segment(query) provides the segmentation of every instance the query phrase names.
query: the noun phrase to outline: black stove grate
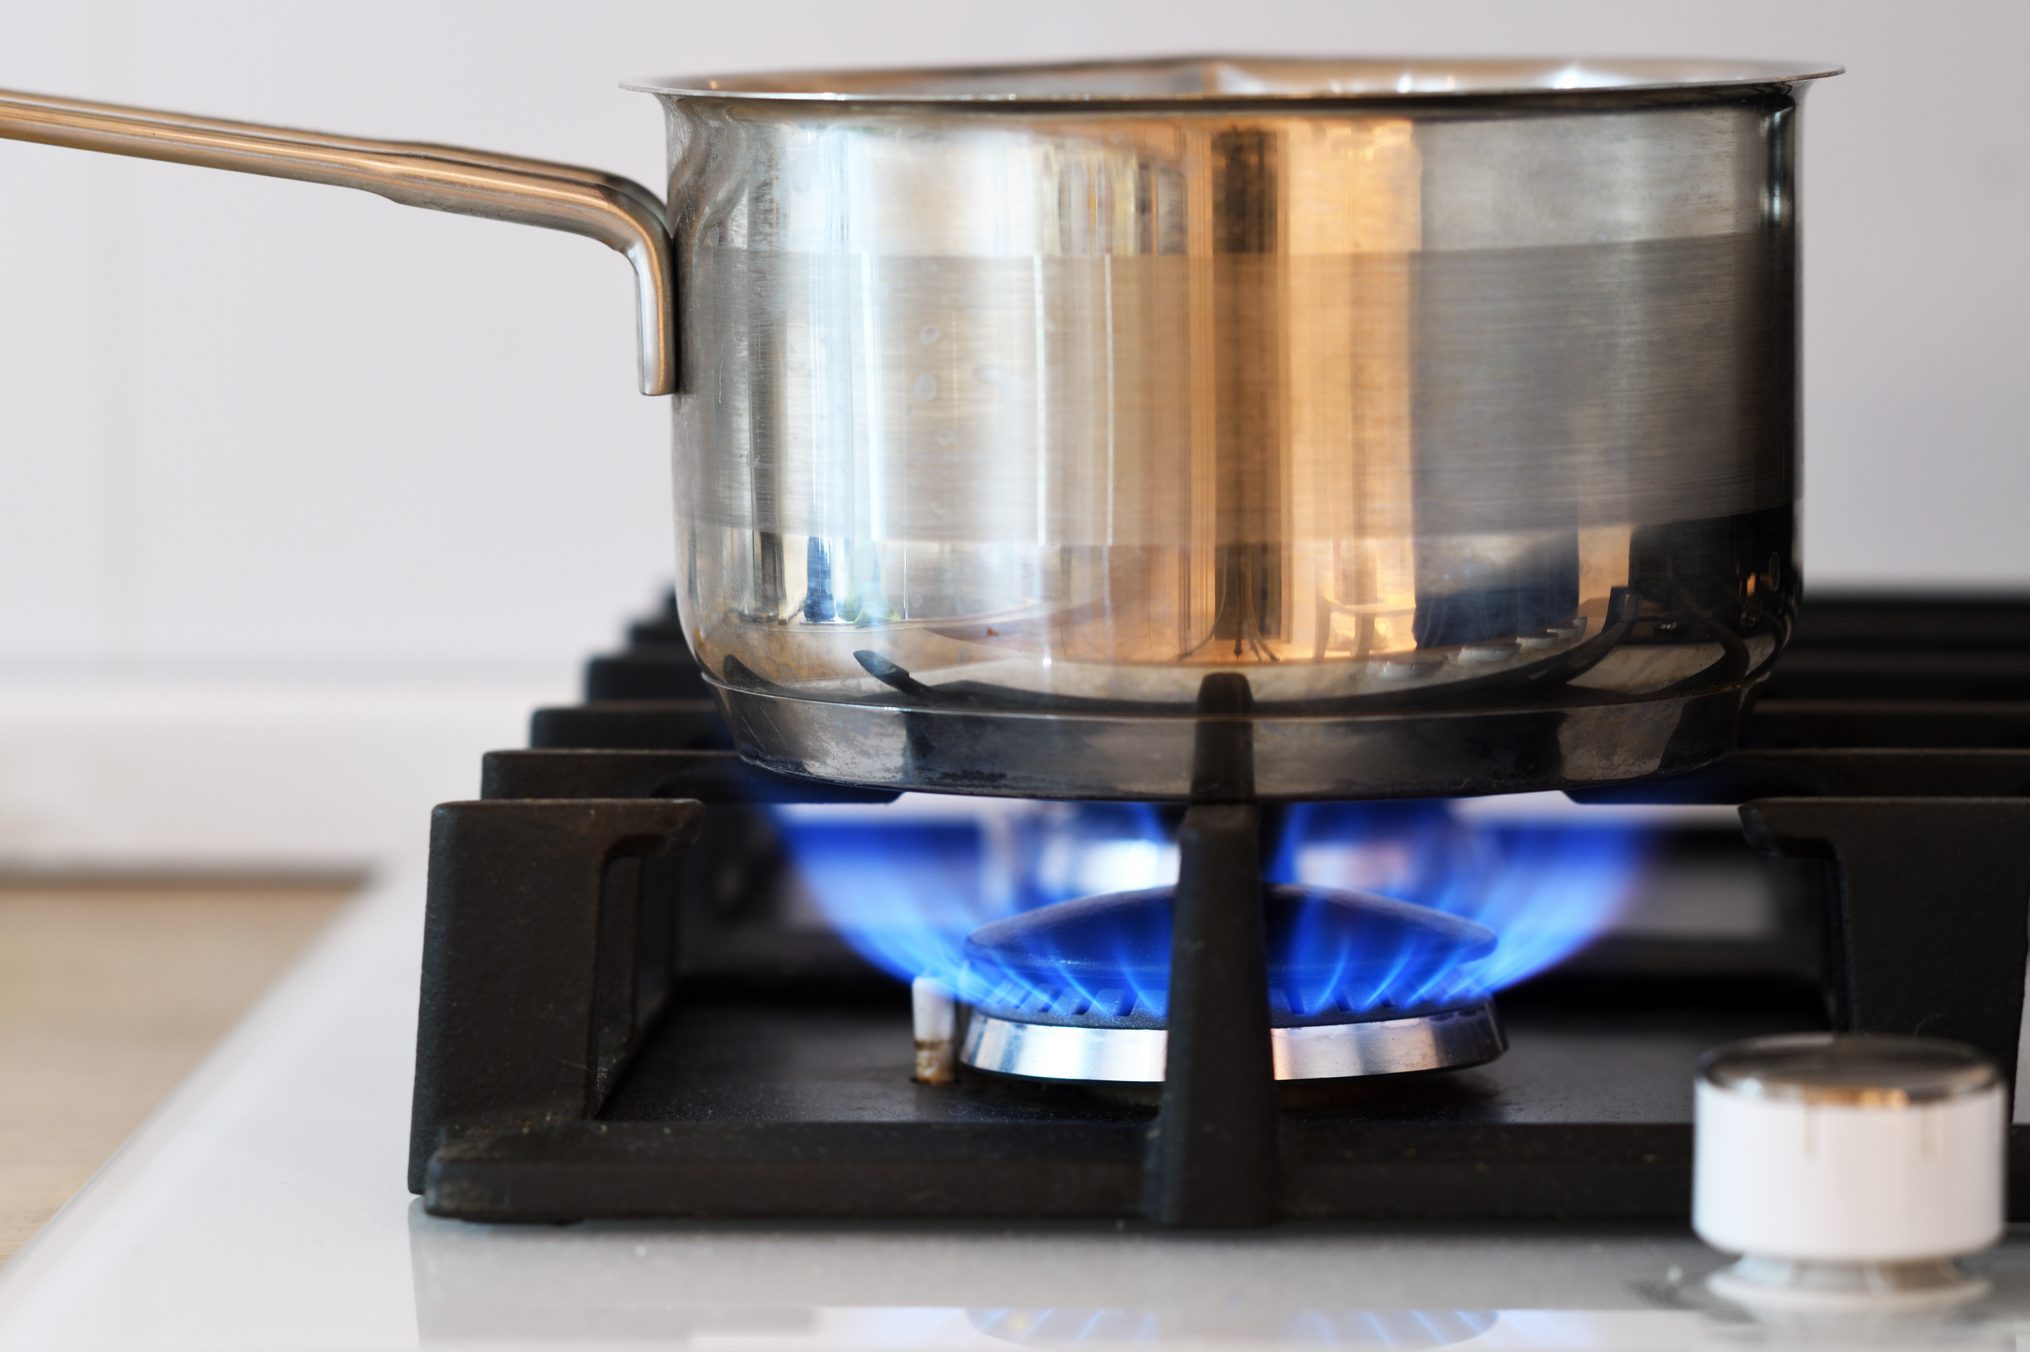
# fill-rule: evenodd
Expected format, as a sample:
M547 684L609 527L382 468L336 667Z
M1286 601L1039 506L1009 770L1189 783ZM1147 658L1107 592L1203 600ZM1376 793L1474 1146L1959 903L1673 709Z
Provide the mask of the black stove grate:
M1271 1077L1261 915L1213 900L1259 880L1257 810L1247 805L1245 723L1205 724L1202 803L1185 813L1175 922L1169 1073L1154 1107L1098 1092L991 1083L923 1087L908 1080L908 1002L892 981L772 928L750 903L776 860L762 803L884 801L891 795L776 777L737 760L670 614L634 627L626 652L592 662L584 705L537 712L528 749L489 754L478 801L441 805L434 816L410 1180L432 1213L476 1219L899 1217L1139 1217L1170 1224L1238 1224L1279 1218L1513 1220L1681 1218L1689 1212L1691 1065L1701 1050L1733 1037L1823 1025L1950 1036L1979 1046L2014 1074L2030 937L2030 602L1908 598L1814 600L1728 760L1690 775L1579 794L1584 800L1738 804L1749 840L1768 854L1815 860L1828 916L1823 987L1725 968L1664 983L1545 978L1502 997L1512 1050L1476 1071L1349 1084L1294 1097ZM2030 1219L2030 1139L2013 1137L2011 1215ZM1203 699L1226 708L1247 694L1214 677Z

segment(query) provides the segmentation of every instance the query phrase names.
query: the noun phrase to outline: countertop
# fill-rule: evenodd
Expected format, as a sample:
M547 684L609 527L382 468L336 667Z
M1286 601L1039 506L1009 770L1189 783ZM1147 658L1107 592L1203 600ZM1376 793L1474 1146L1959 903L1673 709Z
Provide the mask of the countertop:
M57 878L0 880L0 1265L70 1197L193 1067L356 887L351 881L82 880Z

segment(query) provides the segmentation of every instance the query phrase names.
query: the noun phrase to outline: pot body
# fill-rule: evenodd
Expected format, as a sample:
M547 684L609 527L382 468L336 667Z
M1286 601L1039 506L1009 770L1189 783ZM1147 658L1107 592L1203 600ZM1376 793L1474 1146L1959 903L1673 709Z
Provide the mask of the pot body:
M664 94L672 142L670 217L679 294L680 396L675 400L679 602L687 633L751 756L782 770L898 787L1133 797L1240 792L1273 797L1486 791L1625 778L1706 760L1727 748L1741 697L1781 647L1798 592L1794 511L1798 491L1796 85L1775 83L1705 89L1230 103L1208 98L1095 104L821 102Z
M0 90L0 137L367 190L411 206L504 219L590 237L625 255L634 271L640 387L675 398L679 609L745 756L780 771L900 788L1073 797L1315 798L1480 793L1614 781L1697 764L1728 749L1741 703L1784 643L1796 599L1796 100L1813 73L1765 63L1193 60L979 71L861 72L640 83L664 101L672 147L669 199L599 170L453 147L350 137Z

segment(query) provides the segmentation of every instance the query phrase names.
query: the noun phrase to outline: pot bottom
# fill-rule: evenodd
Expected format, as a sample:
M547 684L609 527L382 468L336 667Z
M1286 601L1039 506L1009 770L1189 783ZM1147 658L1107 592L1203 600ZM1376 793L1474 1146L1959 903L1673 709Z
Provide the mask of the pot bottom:
M774 690L712 683L742 756L757 765L790 775L897 790L997 796L1141 801L1409 798L1552 790L1611 783L1693 768L1728 752L1751 682L1670 696L1537 705L1285 713L1250 707L1244 676L1226 672L1209 678L1198 710L1169 714L1003 709L816 700Z

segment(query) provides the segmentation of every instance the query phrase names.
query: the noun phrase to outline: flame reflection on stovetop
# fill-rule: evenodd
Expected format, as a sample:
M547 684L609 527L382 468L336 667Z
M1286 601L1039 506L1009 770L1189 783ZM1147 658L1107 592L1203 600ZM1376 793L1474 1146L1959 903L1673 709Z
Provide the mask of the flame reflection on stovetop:
M1352 1013L1417 1004L1440 992L1450 1001L1492 995L1574 954L1613 922L1643 868L1647 833L1629 822L1517 821L1463 814L1443 801L1297 805L1272 812L1263 868L1268 880L1375 893L1476 921L1499 936L1493 952L1454 971L1435 972L1407 952L1397 964L1370 953L1343 965L1324 960L1317 947L1345 931L1299 918L1270 954L1271 965L1313 973L1292 997L1306 1009L1338 1008ZM1006 971L983 973L966 962L966 937L990 921L1076 897L1168 885L1176 880L1175 811L1144 804L1081 804L905 798L889 808L778 808L778 828L800 885L857 953L902 980L933 976L974 1004L1007 979ZM1146 928L1111 939L1124 965L1147 969L1158 955L1128 950L1167 942ZM1141 989L1146 1006L1161 1013L1168 989Z
M1409 1352L1453 1346L1479 1338L1495 1327L1499 1316L1493 1311L1418 1310L1334 1310L1234 1311L1221 1318L1219 1312L1201 1309L1180 1320L1148 1308L1027 1308L975 1309L968 1312L973 1328L998 1340L1019 1346L1043 1348L1100 1348L1178 1344L1206 1346L1305 1346Z

